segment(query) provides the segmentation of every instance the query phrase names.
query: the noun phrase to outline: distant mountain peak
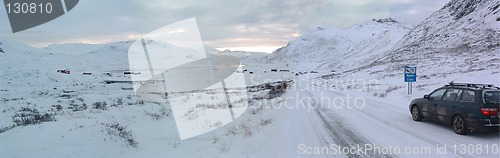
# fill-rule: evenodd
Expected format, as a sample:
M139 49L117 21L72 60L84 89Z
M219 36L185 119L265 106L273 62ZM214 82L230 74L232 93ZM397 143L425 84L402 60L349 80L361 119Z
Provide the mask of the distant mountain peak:
M399 20L391 17L387 17L385 18L373 19L369 20L364 23L357 25L353 26L355 27L374 26L391 27L395 26L397 27L401 27L406 29L410 29L414 27L413 25L404 21Z
M374 19L372 19L372 21L380 23L398 23L398 21L392 18L388 17L389 18Z

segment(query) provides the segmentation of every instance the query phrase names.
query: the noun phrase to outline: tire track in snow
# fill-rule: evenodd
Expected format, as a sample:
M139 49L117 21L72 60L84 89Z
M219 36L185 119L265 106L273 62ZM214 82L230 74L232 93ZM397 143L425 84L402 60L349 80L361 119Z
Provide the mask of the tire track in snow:
M342 118L333 114L326 109L319 108L315 108L315 112L317 113L321 120L324 126L328 131L332 140L337 145L343 147L349 147L359 145L369 144L368 140L362 136L358 133L352 130L343 123L346 121ZM378 155L371 153L360 153L352 154L350 153L345 156L352 158L376 157L392 157L389 155ZM311 93L306 91L308 97L314 97ZM316 107L322 107L317 105L312 105ZM317 104L316 102L311 104Z
M398 125L379 117L378 117L372 113L367 112L362 110L363 109L352 108L355 110L362 113L370 118L384 124L385 125L389 127L394 128L405 133L406 134L410 135L416 139L419 139L426 142L430 144L440 144L442 145L444 143L426 137L425 135L400 127ZM320 90L335 94L336 95L345 96L345 94L340 93L322 89ZM446 149L448 153L454 153L454 149L452 147L448 146ZM376 100L370 100L370 102L375 103L382 104L386 104ZM473 157L474 156L466 155L459 155L462 157L468 157L466 158ZM339 116L337 116L333 114L329 114L337 117L337 119L343 119ZM355 96L357 95L350 94L350 95ZM323 111L327 110L329 109L325 109ZM390 105L393 106L395 105Z

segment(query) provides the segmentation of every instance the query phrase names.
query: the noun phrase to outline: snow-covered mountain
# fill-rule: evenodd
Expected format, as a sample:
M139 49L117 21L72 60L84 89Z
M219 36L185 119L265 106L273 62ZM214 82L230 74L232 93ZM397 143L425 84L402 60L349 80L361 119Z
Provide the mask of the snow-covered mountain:
M475 71L500 69L500 50L500 33L499 29L500 23L500 2L495 0L452 0L442 8L434 13L417 26L412 28L409 24L391 19L376 19L345 30L334 28L318 28L308 32L293 40L267 57L268 63L285 63L299 70L324 69L339 72L346 72L339 75L347 75L361 71L382 78L400 74L404 65L418 66L420 70L435 69L444 66L449 67L452 71L420 71L424 80L428 76L446 76L446 74L471 72ZM338 76L339 73L325 77Z
M354 80L362 80L378 86L372 94L376 96L384 96L388 93L394 91L398 93L405 94L403 78L403 69L405 65L417 66L417 87L424 93L451 81L500 84L500 29L500 2L496 0L452 0L415 27L390 18L374 20L343 30L335 28L318 28L308 32L293 40L267 57L267 63L277 64L286 63L286 67L296 71L311 70L319 71L322 75L319 79L324 85L332 87L332 84L353 84L348 82ZM371 83L372 79L378 83Z
M499 13L500 6L499 1L452 0L442 8L434 13L420 24L415 27L391 48L380 53L378 57L370 58L364 63L360 63L343 71L339 71L323 75L321 78L326 86L335 86L332 84L352 84L347 82L351 79L360 79L365 82L353 84L371 84L377 86L367 92L375 96L392 98L396 100L407 94L406 86L403 77L404 65L417 66L417 82L413 84L417 89L418 96L425 94L451 81L459 82L486 83L500 85L500 37L499 28L500 24ZM354 59L343 59L349 61Z
M370 61L375 58L383 56L401 38L410 31L411 26L407 23L401 22L391 18L385 19L375 19L359 25L354 26L348 29L330 28L323 28L319 27L314 30L310 31L291 41L286 46L279 49L267 58L269 62L284 62L290 65L294 65L296 69L300 70L305 69L326 69L338 71L345 70Z
M474 71L489 70L500 70L500 26L500 2L496 0L452 0L442 8L423 21L423 22L414 28L398 42L392 50L381 58L373 62L367 66L361 66L353 71L366 70L376 74L381 73L385 76L391 76L400 73L404 65L409 65L418 66L421 70L430 69L438 69L442 66L452 68L451 71L421 71L423 76L446 76L446 74L459 73L465 73ZM384 67L382 71L375 69L370 70L373 66Z
M109 71L118 70L125 70L129 69L129 63L128 58L129 54L129 50L135 41L119 41L121 42L116 42L101 44L70 43L66 44L53 44L44 49L48 51L60 54L65 54L73 56L76 56L86 63L87 66L82 66L90 69L91 70ZM166 57L173 58L188 58L194 55L195 51L188 48L184 48L180 47L167 43L158 41L146 40L146 44L147 44L150 51L163 51L167 50L173 52L185 52L183 53L168 53ZM206 48L208 53L214 53L210 48ZM104 67L99 63L107 63Z
M244 65L252 65L252 63L255 63L267 56L270 53L256 52L238 51L232 51L227 49L222 51L217 51L217 54L222 55L228 55L233 56L239 58Z
M5 52L20 52L18 51L25 52L32 51L37 50L37 49L30 46L24 43L12 40L8 40L0 37L0 48Z

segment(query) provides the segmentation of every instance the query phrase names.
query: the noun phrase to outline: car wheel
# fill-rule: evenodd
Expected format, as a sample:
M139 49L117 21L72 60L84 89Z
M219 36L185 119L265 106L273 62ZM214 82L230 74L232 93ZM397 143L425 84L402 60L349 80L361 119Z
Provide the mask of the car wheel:
M452 125L455 133L458 134L462 135L466 134L467 131L466 128L465 122L462 116L458 115L453 118L453 120Z
M420 112L420 108L419 110L418 106L413 106L411 111L412 119L415 121L421 121L422 119L421 113Z

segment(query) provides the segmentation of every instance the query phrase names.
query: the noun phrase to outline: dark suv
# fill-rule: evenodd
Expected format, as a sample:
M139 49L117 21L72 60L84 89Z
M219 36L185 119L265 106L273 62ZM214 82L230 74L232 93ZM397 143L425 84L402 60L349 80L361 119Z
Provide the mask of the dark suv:
M500 94L500 88L492 85L482 84L458 83L451 83L435 90L428 95L424 95L424 98L414 99L409 106L410 112L414 121L419 121L423 119L436 120L451 125L455 133L463 135L468 132L479 131L499 130L500 125L499 120L499 112L500 106L499 102Z

